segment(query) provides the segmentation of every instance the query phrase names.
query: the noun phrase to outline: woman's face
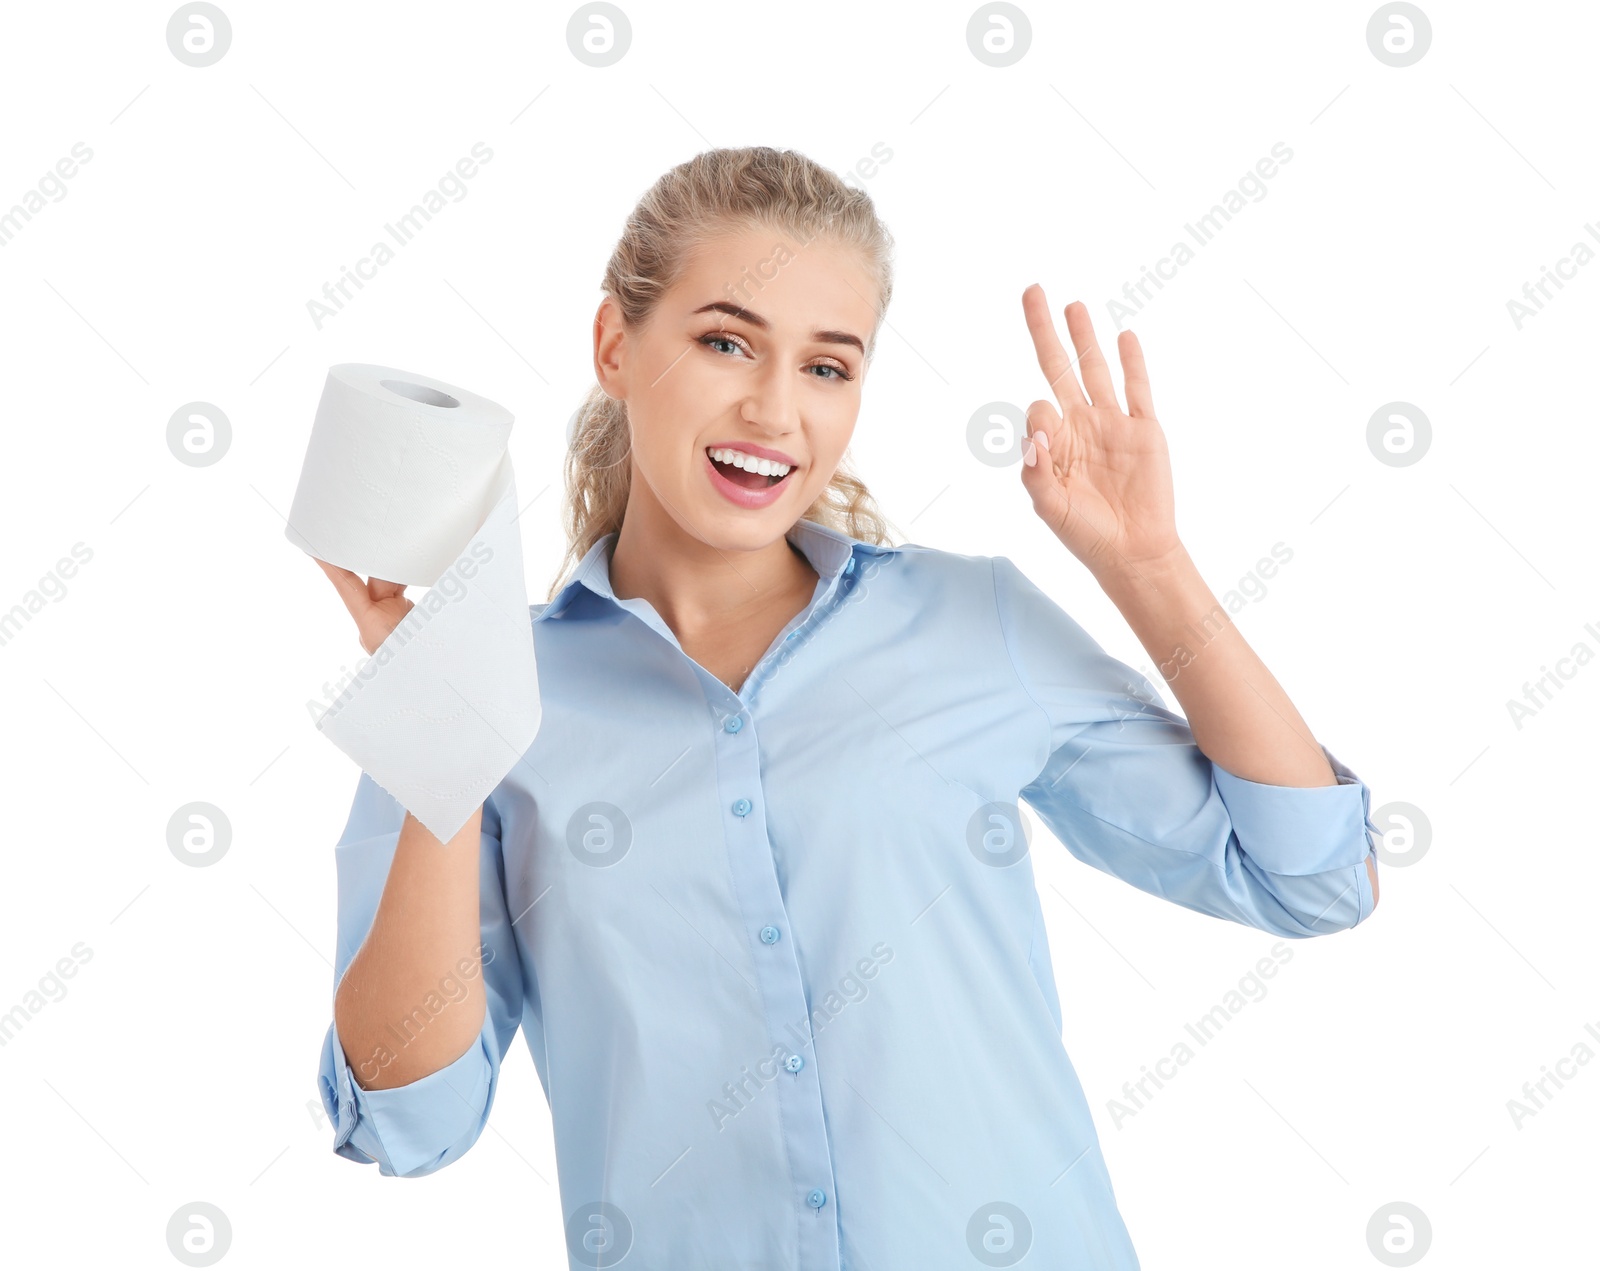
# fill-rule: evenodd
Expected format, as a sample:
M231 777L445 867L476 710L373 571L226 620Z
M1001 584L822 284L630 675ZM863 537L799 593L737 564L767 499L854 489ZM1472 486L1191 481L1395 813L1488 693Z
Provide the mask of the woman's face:
M777 231L749 230L720 236L698 253L640 331L625 331L615 302L605 298L596 319L596 373L608 394L626 401L632 429L633 500L649 496L689 534L717 548L753 550L774 542L799 520L826 487L851 437L858 413L865 367L863 350L876 328L875 285L858 254L817 238L804 247ZM790 468L777 482L756 460L766 458ZM732 449L757 473L730 464Z

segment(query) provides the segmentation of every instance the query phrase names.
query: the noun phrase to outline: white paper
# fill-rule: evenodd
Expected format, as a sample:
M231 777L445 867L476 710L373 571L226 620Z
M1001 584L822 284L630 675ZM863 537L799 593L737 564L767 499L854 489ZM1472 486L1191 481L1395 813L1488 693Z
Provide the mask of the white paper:
M390 368L354 363L330 367L288 520L287 538L310 555L358 574L430 589L358 671L343 695L321 715L316 726L441 841L450 840L531 745L542 717L519 533L517 493L507 448L513 416L494 402L431 378Z

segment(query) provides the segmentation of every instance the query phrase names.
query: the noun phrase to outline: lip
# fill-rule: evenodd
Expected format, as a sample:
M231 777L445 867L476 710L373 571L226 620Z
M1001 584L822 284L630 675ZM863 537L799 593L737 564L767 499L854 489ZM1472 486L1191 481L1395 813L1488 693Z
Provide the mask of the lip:
M798 462L784 452L742 441L722 441L708 444L704 449L736 449L758 458L762 458L786 464L792 468L799 467Z
M748 509L757 509L770 506L785 495L788 481L796 475L797 468L793 467L782 481L769 487L750 489L734 484L720 472L704 449L702 455L704 466L711 483L718 493L736 505ZM721 448L720 446L713 446L706 449Z

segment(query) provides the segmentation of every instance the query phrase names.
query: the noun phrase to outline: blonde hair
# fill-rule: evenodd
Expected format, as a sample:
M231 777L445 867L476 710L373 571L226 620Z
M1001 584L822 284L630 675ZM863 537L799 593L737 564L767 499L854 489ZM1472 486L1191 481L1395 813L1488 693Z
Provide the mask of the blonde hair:
M892 294L892 236L877 217L870 197L800 153L763 147L709 149L664 174L633 208L605 270L601 288L619 306L625 328L640 328L701 246L724 233L752 227L778 230L803 244L816 239L860 251L877 283L876 308L880 324ZM621 527L631 485L630 430L625 402L611 398L596 383L575 414L565 465L566 491L563 514L569 546L548 598L552 600L569 570L599 539ZM887 524L868 489L842 459L824 490L802 516L876 545L888 542ZM866 344L865 359L870 366L877 335L876 326Z

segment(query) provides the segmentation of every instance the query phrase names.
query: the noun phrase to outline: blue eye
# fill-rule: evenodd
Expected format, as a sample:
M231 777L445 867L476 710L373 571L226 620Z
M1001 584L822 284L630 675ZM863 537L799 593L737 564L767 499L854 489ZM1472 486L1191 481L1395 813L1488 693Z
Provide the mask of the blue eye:
M745 346L741 340L723 331L715 331L698 338L697 343L709 348L720 344L732 345L735 351L745 351ZM807 369L814 370L826 370L832 372L830 376L814 377L843 381L849 380L853 377L841 368L827 363L818 363Z

